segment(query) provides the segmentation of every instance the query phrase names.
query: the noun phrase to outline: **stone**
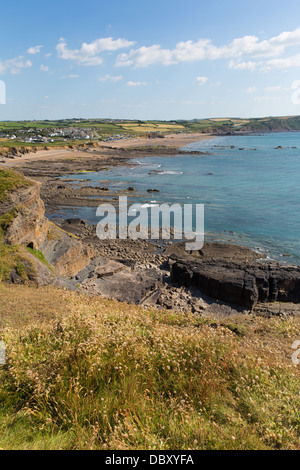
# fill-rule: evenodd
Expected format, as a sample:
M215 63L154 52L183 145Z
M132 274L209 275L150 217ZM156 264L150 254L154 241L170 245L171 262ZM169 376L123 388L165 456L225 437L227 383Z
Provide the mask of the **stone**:
M97 267L95 270L95 275L99 278L104 278L112 276L115 274L125 270L129 270L130 269L123 264L122 264L115 261L109 260L106 265Z
M47 262L55 269L55 273L60 276L65 275L74 276L86 266L95 255L94 249L85 245L76 237L71 235L54 224L49 221L45 216L45 206L40 196L41 184L29 179L30 185L21 187L10 193L8 197L0 205L0 216L14 209L16 212L12 222L6 230L3 239L4 243L10 245L20 245L34 249L42 252ZM71 227L85 222L78 219L69 219L66 224ZM17 279L13 272L12 280Z
M250 264L246 263L236 263L224 260L205 260L201 261L189 260L179 260L171 265L171 281L187 287L190 286L195 286L203 293L213 298L222 300L230 303L252 308L259 302L289 302L300 303L300 268L295 266L282 266L277 263L269 263L265 264L255 263Z

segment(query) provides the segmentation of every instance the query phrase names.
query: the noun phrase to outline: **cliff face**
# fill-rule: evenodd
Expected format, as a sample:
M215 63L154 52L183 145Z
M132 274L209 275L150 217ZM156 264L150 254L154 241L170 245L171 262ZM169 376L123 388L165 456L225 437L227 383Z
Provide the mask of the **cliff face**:
M45 211L44 204L40 197L40 183L33 182L30 186L13 191L2 205L0 211L3 213L1 214L14 211L14 218L4 234L3 242L10 245L23 245L38 249L45 239L49 230L49 222L45 217Z
M74 276L88 265L91 259L95 254L92 248L84 246L80 240L55 226L45 216L45 207L40 195L41 184L34 181L30 181L30 185L16 189L7 195L4 201L0 203L0 217L9 215L2 239L2 243L6 245L19 245L32 248L34 250L42 252L45 259L54 269L57 275L63 275Z
M56 274L63 275L74 276L88 265L91 259L96 255L95 250L85 245L75 237L62 230L53 224L48 222L50 225L45 238L39 247L48 262L55 267Z

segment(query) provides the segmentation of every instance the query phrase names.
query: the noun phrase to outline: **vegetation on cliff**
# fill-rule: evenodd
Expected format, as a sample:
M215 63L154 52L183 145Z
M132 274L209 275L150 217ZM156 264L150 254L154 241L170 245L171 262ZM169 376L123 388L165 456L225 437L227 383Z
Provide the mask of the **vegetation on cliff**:
M9 246L2 243L2 238L6 231L12 223L18 212L18 208L14 207L7 212L1 214L0 217L0 282L8 280L13 269L24 282L28 280L27 268L33 270L32 266L26 255L25 251L21 247L15 246ZM9 170L0 170L0 203L3 203L13 191L21 187L25 187L31 184L29 180L25 179L21 173Z
M4 169L0 169L0 203L4 201L8 196L11 192L18 188L28 186L32 183L27 179L20 173L16 171L8 170Z
M37 282L42 284L55 281L56 276L75 276L79 271L87 266L94 255L94 250L84 245L74 236L51 224L45 216L44 204L40 196L40 184L25 178L22 174L12 171L0 170L0 282L10 280L15 283L27 281Z
M299 318L265 318L250 316L218 320L206 319L195 315L143 309L136 306L85 296L48 287L39 289L22 286L0 286L0 338L7 344L7 365L0 370L0 447L6 449L295 449L299 447L299 414L298 401L299 370L291 362L291 346L299 330Z

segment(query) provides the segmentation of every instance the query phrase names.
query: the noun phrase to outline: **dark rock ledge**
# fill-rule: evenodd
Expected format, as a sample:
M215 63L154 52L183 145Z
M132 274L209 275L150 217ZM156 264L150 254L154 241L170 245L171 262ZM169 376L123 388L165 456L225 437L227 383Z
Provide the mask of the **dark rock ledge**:
M187 287L194 286L200 289L204 294L227 302L244 306L248 308L252 308L256 306L258 302L289 302L300 303L300 268L296 266L284 266L277 263L237 263L225 260L212 260L204 259L201 261L190 259L184 259L182 260L174 260L170 267L171 273L171 281Z

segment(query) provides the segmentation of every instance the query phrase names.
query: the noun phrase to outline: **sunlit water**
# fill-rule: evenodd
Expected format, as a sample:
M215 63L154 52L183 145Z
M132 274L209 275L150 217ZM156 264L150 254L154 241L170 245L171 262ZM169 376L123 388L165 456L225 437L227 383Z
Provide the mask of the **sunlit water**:
M142 159L132 167L117 167L105 172L77 174L69 176L81 180L89 180L89 184L103 186L99 181L104 180L112 182L104 184L110 188L118 190L132 186L142 195L140 202L152 204L165 202L170 203L205 203L205 225L206 239L230 242L248 246L265 253L271 258L280 260L284 262L300 264L300 132L247 136L238 136L218 137L207 141L194 143L187 146L184 150L212 152L212 155L179 155L172 157L149 157ZM67 208L60 213L65 217L79 217L94 223L98 222L95 208ZM159 193L147 194L148 188L159 189ZM284 148L276 149L279 145Z

